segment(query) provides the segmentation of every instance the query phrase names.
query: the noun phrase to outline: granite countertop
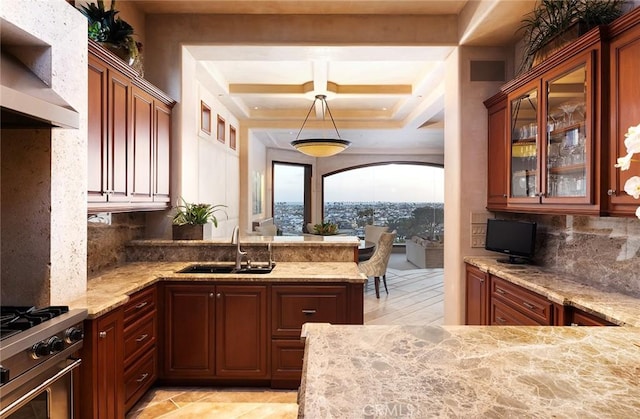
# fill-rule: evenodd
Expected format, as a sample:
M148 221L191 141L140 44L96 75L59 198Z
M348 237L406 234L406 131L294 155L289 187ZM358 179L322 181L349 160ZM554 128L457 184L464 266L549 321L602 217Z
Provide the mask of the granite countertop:
M438 417L512 417L621 418L640 417L640 329L627 327L399 326L372 326L305 324L303 331L306 341L302 383L299 393L299 417L312 418L409 417L415 418Z
M579 279L563 273L558 273L532 265L515 265L500 263L493 257L465 257L464 261L478 268L482 271L492 274L544 296L554 303L572 306L596 315L618 325L625 326L640 326L640 298L600 289L579 282Z
M335 235L331 236L311 235L289 236L273 236L247 235L240 238L242 245L257 245L271 243L275 246L302 246L306 245L311 246L348 247L358 246L361 240L355 236L347 236ZM231 245L230 240L135 240L129 243L133 246L138 245L177 246L175 247L196 246L227 246Z
M359 271L356 262L277 262L272 272L265 274L181 274L175 272L193 264L208 264L205 262L134 262L120 266L88 280L86 294L66 303L71 308L86 308L88 312L88 318L96 318L126 303L130 295L159 281L174 281L197 282L208 281L225 282L285 282L289 283L326 282L364 283L366 278Z

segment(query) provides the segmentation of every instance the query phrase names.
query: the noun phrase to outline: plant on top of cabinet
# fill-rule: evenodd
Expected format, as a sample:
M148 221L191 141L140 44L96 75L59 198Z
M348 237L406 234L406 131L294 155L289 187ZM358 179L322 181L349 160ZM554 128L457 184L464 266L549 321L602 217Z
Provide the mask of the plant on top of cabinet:
M221 204L193 203L189 203L183 198L179 198L178 203L175 208L176 212L173 216L172 220L173 228L173 236L175 240L201 240L203 237L203 226L211 221L217 229L218 225L218 220L215 214L219 211L225 212L226 205Z
M640 123L636 126L630 126L625 136L625 141L624 141L627 151L627 155L623 157L619 157L615 166L623 171L628 170L632 161L638 161L632 159L633 155L640 152ZM626 180L624 189L627 194L633 196L635 200L640 198L640 176L632 176ZM635 210L635 215L640 219L640 206Z
M104 4L104 0L98 0L97 3L89 3L85 6L79 6L79 11L88 19L88 37L93 40L100 43L126 62L133 67L137 62L137 69L141 71L140 51L142 47L142 43L138 42L133 38L134 30L131 25L119 17L115 16L120 12L115 9L116 0L112 0L109 10L105 10Z
M520 67L520 73L527 71L534 65L542 60L551 53L594 27L610 23L622 15L626 0L541 0L536 8L522 20L522 26L518 29L524 32L524 47L523 60Z

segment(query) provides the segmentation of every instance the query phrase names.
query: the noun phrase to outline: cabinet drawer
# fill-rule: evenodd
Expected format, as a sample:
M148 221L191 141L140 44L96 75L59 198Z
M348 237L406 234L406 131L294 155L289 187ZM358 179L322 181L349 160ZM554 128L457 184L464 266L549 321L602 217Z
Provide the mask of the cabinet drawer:
M151 351L126 370L124 375L125 383L125 411L128 411L141 397L154 382L157 376L157 361L156 348L154 345Z
M289 379L300 380L302 372L304 349L305 345L303 341L290 339L292 340L272 340L272 379Z
M581 310L573 307L572 312L572 320L569 325L576 326L616 326L615 324L594 315Z
M150 312L155 311L157 298L156 295L156 286L152 286L148 288L138 292L132 295L124 308L124 322L125 328L130 324Z
M519 325L524 326L539 326L541 324L517 310L498 300L492 300L491 304L490 325L505 326Z
M125 366L129 365L131 361L138 357L142 353L146 351L156 343L157 327L157 317L155 311L148 314L137 322L125 329L124 336L124 354Z
M496 277L491 276L491 297L492 301L496 299L512 306L537 323L541 325L553 325L553 304L545 298L521 287Z
M336 324L347 324L347 291L346 286L308 286L272 286L272 336L299 337L302 325L308 322L322 322Z

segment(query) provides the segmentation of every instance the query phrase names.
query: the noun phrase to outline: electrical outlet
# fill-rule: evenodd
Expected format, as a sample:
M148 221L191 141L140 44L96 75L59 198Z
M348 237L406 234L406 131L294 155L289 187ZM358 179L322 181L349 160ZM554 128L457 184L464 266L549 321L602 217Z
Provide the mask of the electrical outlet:
M486 221L489 215L488 213L471 213L471 248L484 248L485 244L486 232Z

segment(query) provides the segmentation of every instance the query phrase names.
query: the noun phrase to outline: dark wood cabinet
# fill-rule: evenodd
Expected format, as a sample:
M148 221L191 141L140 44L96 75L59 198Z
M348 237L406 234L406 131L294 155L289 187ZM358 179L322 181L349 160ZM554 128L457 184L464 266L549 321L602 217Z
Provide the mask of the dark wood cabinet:
M124 345L123 349L124 355L124 396L125 412L132 408L157 379L158 362L157 357L157 286L151 286L132 295L124 308Z
M269 352L268 339L268 311L267 304L268 300L267 285L216 285L216 316L215 323L216 345L215 353L216 363L216 377L223 378L264 379L269 378L269 367L268 356Z
M506 158L499 158L498 156L507 156L508 144L507 99L505 94L499 94L484 103L488 111L488 154L490 162L488 166L487 201L487 209L497 211L505 210L507 206L508 190L508 171Z
M466 264L466 284L465 325L488 325L488 320L487 316L488 312L488 301L489 297L488 292L488 274L473 266Z
M640 125L640 78L637 73L640 65L640 7L636 9L612 24L611 31L612 37L609 47L609 108L610 116L608 129L610 142L609 152L610 156L607 168L609 172L609 183L605 189L607 194L604 199L608 199L608 213L614 215L634 215L639 202L624 192L625 181L633 176L640 176L640 164L633 161L628 171L622 171L614 167L618 158L626 155L625 139L624 135L630 127Z
M541 296L520 286L507 281L501 278L491 275L490 280L491 315L490 324L550 325L554 325L554 307L552 302ZM499 316L495 313L504 313L504 317ZM513 321L517 323L510 323Z
M166 209L169 204L170 169L169 164L171 109L174 103L168 96L137 75L129 66L94 42L89 41L88 92L88 206L89 212L108 211L133 211Z
M574 307L570 307L570 319L567 323L567 325L576 326L615 326L617 325L593 314L584 311Z
M124 321L123 308L118 308L96 319L85 321L85 335L82 352L82 362L80 372L80 417L104 419L120 418L124 416L123 336L123 325Z
M215 376L215 321L216 289L214 284L182 284L172 283L163 285L163 326L164 336L161 378L168 379L206 378Z

